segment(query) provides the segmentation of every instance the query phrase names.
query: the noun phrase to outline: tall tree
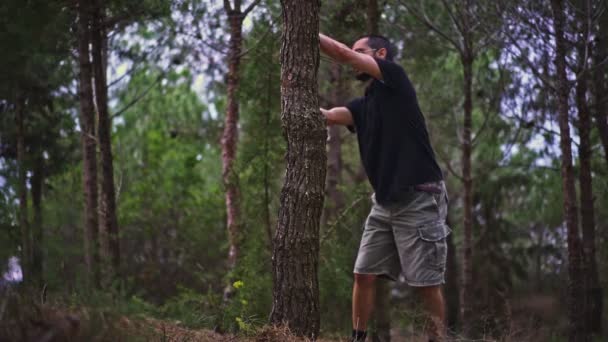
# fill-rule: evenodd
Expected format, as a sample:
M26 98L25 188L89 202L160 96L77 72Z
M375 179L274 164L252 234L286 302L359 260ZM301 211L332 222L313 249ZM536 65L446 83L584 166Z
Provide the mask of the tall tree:
M108 108L108 91L106 71L107 67L107 36L105 24L105 7L103 1L97 0L93 4L91 23L92 57L95 91L95 102L97 107L98 121L97 135L99 143L100 159L100 182L101 188L99 200L99 230L100 254L105 285L110 284L112 276L118 275L120 264L120 249L118 225L117 221L113 163L111 133L111 121Z
M495 23L490 25L486 22L483 4L468 0L462 0L453 2L443 1L436 5L442 10L451 28L446 29L445 24L432 21L427 14L424 3L418 7L414 7L406 1L398 1L419 21L425 25L429 30L433 31L453 49L459 54L463 77L462 89L464 98L462 107L463 115L463 122L461 136L461 175L456 175L464 184L463 209L463 235L462 258L462 271L460 291L460 320L465 336L471 332L473 321L473 248L473 174L472 170L473 136L473 66L477 57L486 49L492 41L496 28ZM482 26L486 26L483 30L477 29Z
M591 131L591 116L588 98L589 66L588 59L590 46L589 41L592 18L592 9L585 0L581 0L576 11L576 19L579 37L576 44L578 60L576 70L577 75L575 91L576 106L578 111L578 123L580 143L579 148L579 162L580 166L579 179L580 187L581 223L583 243L583 256L582 270L585 282L585 316L586 330L591 329L597 331L601 325L602 301L602 294L599 290L599 278L597 268L595 241L595 219L592 178L591 161L593 156L592 152Z
M367 30L368 34L375 34L373 35L379 34L379 27L378 23L380 18L380 12L378 4L378 0L367 0Z
M90 33L91 10L89 1L79 0L78 5L78 19L77 30L79 73L79 92L80 116L83 170L84 214L85 219L84 234L84 250L88 281L91 286L99 286L99 259L98 222L98 196L97 173L97 158L96 154L97 140L95 134L95 118L93 97L92 78L93 73L90 55L91 31Z
M26 104L25 98L22 94L18 94L16 99L15 118L17 149L18 184L17 189L19 204L18 218L21 231L22 249L22 257L26 272L30 272L30 267L32 258L31 247L31 233L29 227L28 218L27 183L26 153L25 138L25 127L24 122L25 118Z
M243 21L247 15L261 0L255 0L243 11L241 7L241 0L224 0L224 9L228 17L230 37L228 55L227 94L227 105L224 129L221 141L222 149L222 173L225 192L225 198L227 217L227 225L229 240L228 268L233 269L236 265L240 249L241 231L241 224L240 193L237 173L234 168L238 139L239 101L238 100L239 78L242 49L242 31ZM226 299L229 296L232 288L229 283L224 293Z
M326 166L327 159L325 150L326 132L324 120L318 109L317 73L319 65L319 16L320 0L282 0L283 32L281 54L281 115L287 144L285 180L281 194L281 202L273 246L273 304L270 320L275 325L286 324L294 333L314 338L318 337L320 320L319 315L318 257L319 251L319 224L323 207Z
M576 204L575 182L572 158L568 97L569 93L569 85L566 72L566 60L567 48L564 33L566 18L563 0L551 0L551 4L555 37L555 53L554 62L557 74L556 95L560 133L561 167L563 198L563 209L566 227L568 231L567 235L568 247L568 270L569 274L568 293L569 341L581 341L585 339L584 324L584 315L581 309L584 307L582 300L583 288L583 281L581 271L581 264L582 260L578 221L578 210Z
M33 214L33 218L31 227L32 235L32 256L31 269L32 273L36 278L37 284L42 284L43 280L43 255L42 251L43 241L43 230L42 205L43 187L45 175L45 165L43 153L42 149L38 149L33 157L32 166L32 174L30 182L31 186L31 191Z

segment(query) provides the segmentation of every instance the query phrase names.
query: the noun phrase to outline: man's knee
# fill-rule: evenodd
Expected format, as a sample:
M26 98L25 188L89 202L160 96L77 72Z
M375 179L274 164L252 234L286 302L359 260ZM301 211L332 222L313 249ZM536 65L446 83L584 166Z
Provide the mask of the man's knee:
M355 284L358 286L367 287L373 286L375 283L377 276L372 274L361 274L355 273L354 276L355 280Z

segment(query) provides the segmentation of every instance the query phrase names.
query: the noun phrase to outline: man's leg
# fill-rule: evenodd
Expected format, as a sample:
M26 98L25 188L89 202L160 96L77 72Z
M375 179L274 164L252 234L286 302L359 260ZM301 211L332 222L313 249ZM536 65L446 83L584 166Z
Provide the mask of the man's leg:
M416 289L423 302L425 310L429 319L429 323L425 325L425 330L429 337L437 341L445 341L446 337L445 318L445 303L441 286L437 285L438 286L418 287Z
M373 310L375 295L375 291L376 275L360 274L354 273L355 279L353 290L352 307L352 314L353 330L362 331L367 331L367 323Z

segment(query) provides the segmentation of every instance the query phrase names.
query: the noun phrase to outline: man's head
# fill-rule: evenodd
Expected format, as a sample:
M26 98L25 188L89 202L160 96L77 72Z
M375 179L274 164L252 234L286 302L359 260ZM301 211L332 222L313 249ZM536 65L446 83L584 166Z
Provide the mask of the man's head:
M396 54L396 50L395 48L386 37L379 35L365 35L356 40L352 47L355 52L367 54L376 58L383 59L390 61L394 60ZM357 71L356 78L361 81L366 81L372 77L368 74Z

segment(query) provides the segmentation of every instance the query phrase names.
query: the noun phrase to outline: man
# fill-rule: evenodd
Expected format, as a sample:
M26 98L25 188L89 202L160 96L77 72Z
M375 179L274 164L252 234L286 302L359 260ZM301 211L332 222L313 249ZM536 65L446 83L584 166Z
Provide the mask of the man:
M451 229L445 223L448 199L442 174L431 146L424 118L419 108L415 91L402 67L393 62L396 50L384 36L369 35L357 40L351 48L320 33L320 50L339 63L349 65L356 71L356 79L368 82L364 96L353 100L343 107L321 110L329 125L344 125L357 134L361 159L370 182L375 192L372 197L373 206L366 222L354 268L354 283L352 308L353 330L353 341L365 341L367 324L374 305L376 277L381 276L395 281L401 274L408 285L414 287L421 298L431 322L425 327L431 341L444 341L446 334L444 325L445 315L445 304L441 288L444 278L447 251L446 238Z

